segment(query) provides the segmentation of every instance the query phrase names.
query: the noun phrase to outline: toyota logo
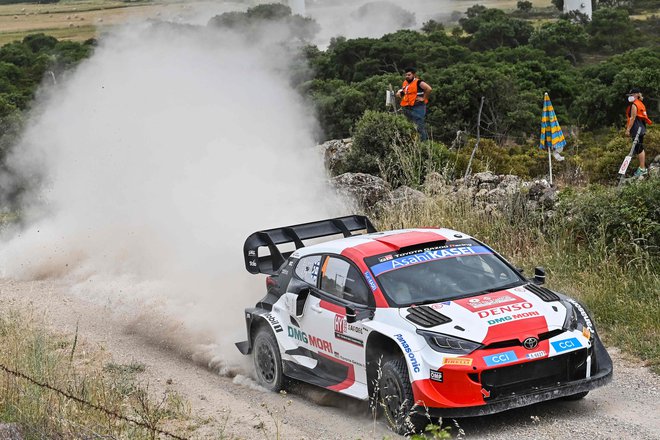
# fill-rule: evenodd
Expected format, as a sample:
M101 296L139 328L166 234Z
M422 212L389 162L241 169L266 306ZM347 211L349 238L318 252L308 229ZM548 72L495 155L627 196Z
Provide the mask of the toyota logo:
M531 350L537 347L538 343L539 342L537 338L533 337L528 337L523 341L523 345L526 349Z

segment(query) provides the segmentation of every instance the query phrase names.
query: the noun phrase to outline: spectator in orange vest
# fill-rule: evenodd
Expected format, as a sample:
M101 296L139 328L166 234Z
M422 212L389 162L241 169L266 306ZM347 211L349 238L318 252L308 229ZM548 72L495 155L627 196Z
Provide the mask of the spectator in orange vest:
M637 177L645 176L648 172L645 166L645 153L643 143L644 136L646 132L646 124L651 125L652 121L648 117L646 109L643 103L643 96L639 88L632 88L627 95L630 103L626 110L627 121L626 130L626 135L635 138L639 131L638 141L634 150L634 154L638 154L639 162L639 166L633 175Z
M404 114L410 121L414 123L422 141L428 140L428 135L425 126L426 107L432 88L425 82L417 77L415 68L410 67L405 69L405 79L400 90L396 93L397 98L401 99L400 105Z

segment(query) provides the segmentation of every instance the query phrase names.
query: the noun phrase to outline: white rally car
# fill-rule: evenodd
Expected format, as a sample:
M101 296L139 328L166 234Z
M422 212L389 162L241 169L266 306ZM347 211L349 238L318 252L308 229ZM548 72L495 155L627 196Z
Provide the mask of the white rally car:
M281 390L285 376L380 404L392 429L401 434L423 426L422 413L433 416L461 417L485 415L556 398L578 399L612 379L612 362L598 336L592 318L578 301L540 286L546 278L542 269L536 268L534 280L529 280L488 246L463 233L447 229L412 229L377 232L367 217L351 216L255 232L244 242L245 267L251 274L266 273L267 295L252 308L246 309L247 340L236 344L242 354L252 354L259 384L273 391ZM340 235L344 237L307 246L304 241Z

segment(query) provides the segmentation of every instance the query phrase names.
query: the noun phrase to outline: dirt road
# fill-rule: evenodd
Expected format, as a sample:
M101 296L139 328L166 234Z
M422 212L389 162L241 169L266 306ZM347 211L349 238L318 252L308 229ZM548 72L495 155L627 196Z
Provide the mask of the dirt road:
M107 307L70 295L61 283L50 281L19 281L0 279L0 307L32 308L45 312L49 323L56 331L73 332L78 322L80 336L88 342L106 348L118 363L139 362L147 366L143 379L149 381L151 391L162 392L167 388L174 389L189 400L195 414L218 420L199 429L196 434L200 438L219 438L221 433L227 438L276 438L276 422L282 439L369 439L396 438L380 420L374 423L365 404L313 387L301 386L284 395L260 391L249 378L231 372L224 376L208 366L208 359L192 361L189 354L167 347L153 333L147 338L121 316L117 316ZM576 402L550 402L487 417L446 421L452 425L454 436L468 439L660 439L660 378L641 365L640 361L625 355L615 348L610 348L615 367L615 379L609 386L593 391L584 400ZM244 371L250 371L247 363Z

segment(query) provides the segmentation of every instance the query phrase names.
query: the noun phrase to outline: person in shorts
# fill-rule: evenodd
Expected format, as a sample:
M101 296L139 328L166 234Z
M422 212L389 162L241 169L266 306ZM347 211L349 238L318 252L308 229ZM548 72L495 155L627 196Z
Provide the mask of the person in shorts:
M634 149L633 154L638 154L639 166L633 175L636 177L641 177L648 174L645 164L645 152L643 142L646 131L646 126L653 124L647 114L646 108L643 103L643 96L640 89L635 87L631 89L627 95L630 103L626 110L627 123L626 128L626 135L634 139L638 136L638 139Z

